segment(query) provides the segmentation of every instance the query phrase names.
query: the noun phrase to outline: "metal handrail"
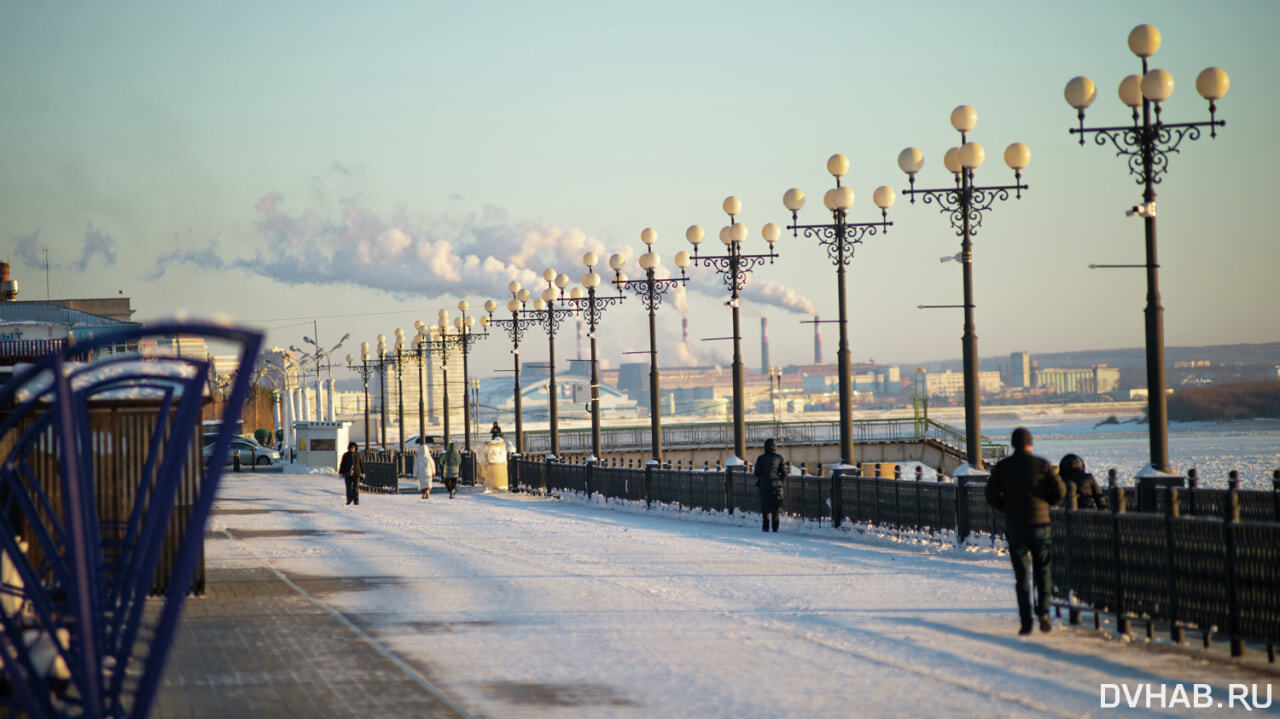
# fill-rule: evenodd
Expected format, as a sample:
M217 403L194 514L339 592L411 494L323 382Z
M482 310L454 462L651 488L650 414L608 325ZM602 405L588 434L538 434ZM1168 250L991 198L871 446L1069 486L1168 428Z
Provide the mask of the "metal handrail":
M966 447L964 432L957 428L929 419L908 417L855 420L853 424L854 441L864 443L877 442L932 441L963 455ZM749 445L760 445L765 439L774 438L784 444L833 444L839 442L840 427L838 421L810 421L779 423L766 422L748 423L746 440ZM696 424L667 425L662 428L662 445L668 448L733 446L732 426L722 423L701 423ZM607 428L602 431L602 446L615 451L640 450L651 446L650 428L645 426ZM592 435L588 429L560 430L559 437L561 453L590 452ZM525 433L524 446L528 453L542 453L550 450L549 434L545 431L530 431ZM983 457L999 459L1007 453L1003 446L984 438Z

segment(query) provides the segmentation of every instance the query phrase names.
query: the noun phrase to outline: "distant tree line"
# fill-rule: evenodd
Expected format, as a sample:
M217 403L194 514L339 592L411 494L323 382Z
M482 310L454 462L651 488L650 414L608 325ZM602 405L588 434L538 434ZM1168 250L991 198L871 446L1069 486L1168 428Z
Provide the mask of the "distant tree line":
M1280 381L1254 381L1177 390L1168 400L1168 416L1171 421L1194 421L1262 418L1280 418Z

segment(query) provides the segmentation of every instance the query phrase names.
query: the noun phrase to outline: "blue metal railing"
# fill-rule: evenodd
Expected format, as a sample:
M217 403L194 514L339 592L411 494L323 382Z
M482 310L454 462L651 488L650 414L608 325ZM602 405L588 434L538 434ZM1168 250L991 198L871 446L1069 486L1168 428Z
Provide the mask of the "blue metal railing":
M101 335L36 360L0 390L0 406L12 408L0 418L0 549L5 565L0 590L0 715L105 717L146 716L155 696L183 603L202 562L204 528L229 451L234 424L247 397L253 373L240 371L233 379L208 467L203 467L198 430L212 368L210 361L168 357L115 356L77 367L68 360L114 345L190 335L236 345L240 367L252 367L261 345L260 333L206 324L163 324ZM156 611L146 611L153 594L164 595Z

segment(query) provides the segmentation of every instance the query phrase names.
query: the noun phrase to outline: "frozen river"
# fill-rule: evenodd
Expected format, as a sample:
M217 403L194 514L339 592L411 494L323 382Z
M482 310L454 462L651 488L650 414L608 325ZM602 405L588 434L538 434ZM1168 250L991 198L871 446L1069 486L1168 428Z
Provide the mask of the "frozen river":
M208 563L261 562L291 577L347 577L358 590L319 597L476 714L495 717L1078 716L1100 713L1100 685L1211 682L1220 694L1227 681L1259 681L1220 664L1124 644L1059 627L1052 634L1018 638L1007 560L990 551L911 543L785 522L781 533L762 534L754 517L716 522L517 496L468 494L424 501L413 495L364 495L359 506L343 506L341 480L334 475L227 475L210 531L234 538L207 541Z
M1192 467L1197 470L1202 486L1225 487L1229 470L1239 470L1242 488L1271 489L1272 471L1280 467L1280 420L1260 419L1223 422L1177 422L1169 424L1169 456L1176 472L1184 473ZM1069 451L1082 456L1089 471L1104 480L1108 468L1115 467L1123 484L1132 484L1132 476L1150 461L1148 425L1128 422L1100 425L1095 421L1043 419L1025 419L1022 426L1027 426L1035 436L1035 452L1055 463ZM1018 424L1011 420L997 420L983 426L983 434L1007 441L1008 435Z

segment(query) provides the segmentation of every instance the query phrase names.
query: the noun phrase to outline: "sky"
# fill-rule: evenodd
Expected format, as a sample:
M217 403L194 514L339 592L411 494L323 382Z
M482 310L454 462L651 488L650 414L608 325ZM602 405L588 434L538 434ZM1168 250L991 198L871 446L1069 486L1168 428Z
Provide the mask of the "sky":
M0 9L0 248L28 300L45 299L44 247L53 297L130 296L141 321L173 315L224 316L266 330L268 345L288 346L316 333L325 347L350 334L342 353L457 304L506 299L512 278L538 290L548 265L580 279L584 251L627 253L633 278L641 229L652 226L668 268L689 224L703 225L715 250L724 196L741 196L749 251L765 251L760 226L790 221L780 199L794 185L810 197L801 222L829 221L819 200L832 183L824 162L835 151L849 156L854 222L878 219L871 192L884 183L899 191L890 232L866 239L849 267L850 328L853 359L903 363L959 357L962 319L957 310L919 310L917 305L961 302L960 265L939 260L958 251L960 241L936 206L907 202L896 155L910 144L926 154L919 185L939 188L951 181L939 160L959 138L947 120L953 107L969 103L980 118L970 137L988 148L979 183L1008 184L1002 149L1015 140L1030 145L1029 191L989 210L973 243L980 355L1141 346L1146 283L1138 270L1088 270L1089 263L1143 263L1143 223L1123 215L1142 196L1122 157L1067 134L1076 117L1061 95L1067 79L1085 73L1099 85L1088 125L1121 125L1130 117L1114 91L1122 76L1141 71L1125 40L1135 24L1152 23L1164 38L1151 64L1173 72L1176 87L1163 116L1170 122L1207 120L1207 106L1193 88L1199 70L1217 64L1231 74L1231 91L1218 105L1225 129L1182 146L1158 190L1161 279L1168 345L1280 341L1274 277L1279 256L1268 206L1280 149L1271 126L1280 107L1279 3L1248 2L911 3L604 2L88 4L5 3ZM744 360L758 366L759 316L770 318L772 365L812 360L810 311L836 318L836 271L817 242L784 234L776 262L753 273L743 305ZM729 343L699 341L729 334L730 317L719 277L698 269L685 302L667 302L658 321L663 364L729 362ZM605 367L647 347L642 307L633 299L606 313L599 335ZM506 337L477 344L472 366L479 376L511 363ZM692 347L679 348L680 308L688 313ZM545 359L545 341L528 341L524 359ZM834 362L836 326L825 325L825 351ZM572 336L558 342L558 357L576 355Z

